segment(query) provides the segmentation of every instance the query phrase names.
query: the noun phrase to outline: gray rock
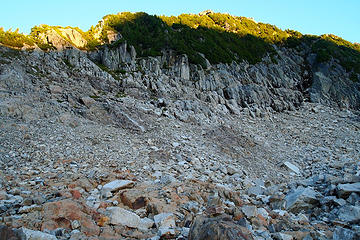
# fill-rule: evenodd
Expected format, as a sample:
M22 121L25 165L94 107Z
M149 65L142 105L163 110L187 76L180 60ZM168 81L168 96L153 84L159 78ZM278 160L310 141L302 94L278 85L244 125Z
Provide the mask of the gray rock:
M246 240L253 239L252 235L246 228L239 225L232 221L231 217L225 216L221 216L213 218L208 218L204 216L197 216L191 226L188 239L191 240L205 240L209 239L218 240L231 240L235 239L240 240Z
M247 192L249 196L254 196L263 195L264 191L264 189L263 188L259 186L254 186L256 187L250 187Z
M309 187L308 188L298 187L298 188L291 192L287 194L285 198L286 204L286 208L287 210L292 212L297 213L302 210L308 210L312 208L318 204L320 199L321 195L313 189Z
M8 227L5 225L0 225L0 240L26 240L26 236L21 229L12 229Z
M84 105L88 107L92 107L90 106L92 105L96 102L95 100L91 98L86 96L87 97L82 97L81 100Z
M57 240L57 238L53 235L48 234L43 232L38 231L34 231L23 227L22 230L26 237L26 240Z
M175 235L175 230L174 228L166 227L160 227L158 230L158 234L160 237L169 238Z
M335 231L333 233L333 240L355 240L360 238L360 235L355 233L355 232L349 229L347 229L340 227L336 227Z
M243 206L241 209L243 213L244 213L247 218L256 217L258 213L257 212L257 208L258 207L254 206L246 205L248 206Z
M152 228L154 225L154 221L146 217L145 218L141 218L140 221L139 227L137 227L141 230L146 230Z
M352 193L360 193L360 182L356 182L358 183L346 184L339 184L337 187L337 192L338 196L342 198L346 198Z
M346 205L342 207L341 207L338 212L338 218L342 221L350 223L356 223L360 222L360 207L354 206Z
M293 240L293 237L290 235L282 233L277 233L273 234L273 237L278 240Z

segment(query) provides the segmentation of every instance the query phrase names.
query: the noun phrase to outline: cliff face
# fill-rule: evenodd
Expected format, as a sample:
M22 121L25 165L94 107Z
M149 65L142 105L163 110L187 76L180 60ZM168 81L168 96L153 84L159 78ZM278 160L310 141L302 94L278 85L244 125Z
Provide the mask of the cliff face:
M311 55L306 55L306 51L300 52L286 48L276 48L277 54L276 63L268 56L264 57L262 61L253 65L246 62L227 64L211 64L207 62L206 70L199 65L190 64L187 55L177 55L172 51L163 51L162 56L154 57L138 58L134 48L125 43L114 46L104 46L94 51L86 52L76 49L73 45L69 48L69 42L57 40L48 36L47 39L54 41L62 51L54 52L35 51L31 52L11 50L4 47L1 48L2 88L12 91L22 85L21 92L35 91L34 88L44 91L44 96L57 99L68 106L76 106L83 102L82 97L94 96L92 100L99 109L85 108L82 114L95 119L95 115L102 111L109 115L109 119L115 119L117 115L111 107L100 104L109 100L129 96L146 101L150 101L158 108L157 113L180 119L184 121L209 119L218 120L223 116L229 114L249 114L254 117L264 117L269 113L296 109L305 101L319 102L328 105L345 108L359 109L360 103L359 83L354 82L349 79L349 75L340 65L333 61L328 64L318 64ZM130 115L126 115L130 125L133 125ZM62 90L58 93L53 93L53 88ZM16 74L15 79L11 74Z
M93 79L89 84L97 91L113 94L121 93L146 100L153 99L161 99L166 102L166 114L186 119L196 113L201 113L206 116L245 112L254 116L265 116L268 112L294 110L305 101L309 101L342 108L360 109L360 55L358 46L333 35L310 36L289 30L284 31L272 25L255 22L247 18L205 11L197 15L180 15L176 17L164 17L151 16L144 13L123 13L105 16L96 26L85 32L77 28L41 25L33 28L30 36L21 36L17 33L4 33L0 37L0 43L8 43L13 38L20 40L13 46L24 46L29 52L16 52L18 63L26 69L25 73L30 79L32 71L26 66L35 64L36 68L43 69L43 78L50 77L59 82L56 76L61 75L75 76L82 81ZM9 60L7 49L3 48L3 63L13 63L13 59ZM36 47L41 47L45 52Z

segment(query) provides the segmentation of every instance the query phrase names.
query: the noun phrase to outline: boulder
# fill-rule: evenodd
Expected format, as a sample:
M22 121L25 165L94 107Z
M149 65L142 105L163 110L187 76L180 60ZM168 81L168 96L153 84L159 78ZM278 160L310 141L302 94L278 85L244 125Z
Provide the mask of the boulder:
M159 214L154 216L154 221L156 225L158 228L163 227L163 228L166 227L172 228L176 227L175 220L175 218L173 214L171 213L161 213Z
M360 207L357 206L345 205L338 210L338 218L342 221L350 223L360 223Z
M298 187L298 188L293 191L292 191L286 195L285 199L286 203L286 209L289 211L296 213L300 212L302 210L308 210L316 206L319 202L319 200L321 196L318 192L313 189L309 187L308 188Z
M137 189L129 189L121 192L119 195L122 203L127 206L134 210L142 208L146 206L148 202L149 201L147 197L145 197L145 193L144 192Z
M140 225L141 227L141 220L139 216L134 213L119 207L108 207L106 210L106 214L110 219L110 223L114 225L123 225L132 228L139 228Z
M352 193L360 193L360 182L356 182L358 183L346 184L339 184L336 189L337 191L338 196L345 199L346 198Z
M243 213L244 213L247 218L249 218L257 216L258 212L257 211L257 207L255 206L246 205L248 206L243 206L241 209Z
M360 239L360 235L349 229L346 229L341 227L337 227L333 233L333 240L353 240Z
M82 205L75 201L68 199L61 200L61 201L45 203L42 210L43 214L43 221L41 229L44 230L54 230L58 228L71 229L71 223L76 220L80 223L81 231L87 235L87 236L98 235L100 231L100 229L96 224L91 215L87 214L91 211Z
M189 236L188 240L205 240L209 239L216 240L235 240L233 239L242 240L250 240L254 239L252 235L247 228L241 226L232 221L231 217L224 215L212 218L210 218L201 215L197 217L192 224L190 229Z

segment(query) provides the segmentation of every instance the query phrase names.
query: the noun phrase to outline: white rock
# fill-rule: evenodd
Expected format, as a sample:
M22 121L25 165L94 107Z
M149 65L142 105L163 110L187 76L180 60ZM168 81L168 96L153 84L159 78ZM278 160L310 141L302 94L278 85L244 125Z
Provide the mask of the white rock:
M285 166L290 170L299 175L301 173L299 168L293 164L289 162L284 162L283 165Z
M139 228L140 224L141 224L140 217L134 213L119 207L108 207L106 210L106 214L110 219L110 223L116 225L122 225L127 226L133 228Z
M102 191L103 193L108 192L112 192L126 188L128 188L134 186L134 182L129 180L116 180L111 182L110 182L106 184L102 187Z
M26 240L56 240L58 239L54 236L43 232L38 231L34 231L23 227L22 230L26 237Z

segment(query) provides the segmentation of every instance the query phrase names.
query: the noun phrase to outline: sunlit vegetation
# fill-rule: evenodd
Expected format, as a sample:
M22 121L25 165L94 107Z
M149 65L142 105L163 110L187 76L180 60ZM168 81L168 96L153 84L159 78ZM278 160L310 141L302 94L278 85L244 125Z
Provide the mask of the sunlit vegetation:
M333 35L325 35L319 36L305 35L293 30L282 30L273 25L255 22L252 18L238 17L227 14L209 12L202 14L182 14L178 16L163 16L149 15L145 13L135 13L125 12L106 16L94 27L85 32L78 28L66 27L78 31L88 44L82 50L93 50L104 44L115 47L125 42L135 47L138 56L142 57L162 55L162 51L171 49L179 54L187 54L191 63L205 65L204 55L211 63L229 63L233 61L247 61L253 64L261 61L264 56L269 55L272 61L276 63L276 52L273 46L275 45L288 47L301 51L308 49L317 54L317 61L321 63L330 61L335 58L348 72L360 73L360 45L349 42ZM52 46L45 44L41 35L52 29L71 44L71 40L62 35L60 30L62 27L43 25L33 27L30 35L25 35L15 31L0 29L0 43L11 47L20 48L25 44L31 46L35 44L45 50L51 49ZM117 42L109 43L109 33L118 33L122 36Z
M334 35L322 35L320 39L313 44L312 48L315 53L317 53L317 60L320 62L325 62L329 61L333 58L337 59L342 66L348 71L352 70L355 72L360 73L360 46L353 44Z
M34 40L29 36L19 33L19 31L17 28L14 32L10 29L6 31L5 32L3 28L0 28L0 43L7 46L13 47L20 48L24 46L24 44L31 46L35 45L34 44Z

